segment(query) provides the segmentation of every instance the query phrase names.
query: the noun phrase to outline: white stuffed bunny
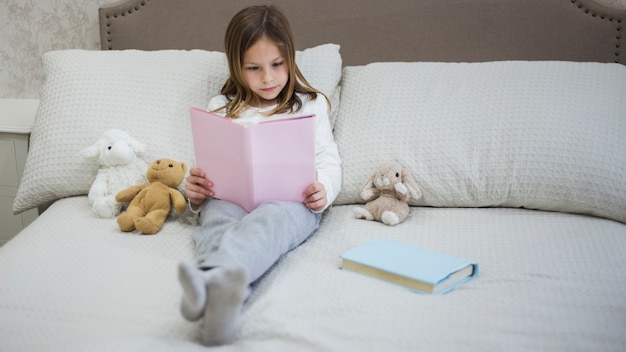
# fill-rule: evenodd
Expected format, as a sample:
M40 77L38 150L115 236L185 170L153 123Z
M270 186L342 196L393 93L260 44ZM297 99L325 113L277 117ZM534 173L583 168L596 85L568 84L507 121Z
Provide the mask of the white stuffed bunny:
M146 145L136 140L123 130L115 129L108 129L96 143L82 150L81 154L86 158L97 162L99 168L95 179L88 194L92 209L96 216L103 218L114 218L120 213L124 204L116 201L115 196L119 191L138 184L147 183L145 173L150 163L145 160L140 156L145 152Z
M422 195L421 191L408 171L397 162L388 162L379 166L361 190L361 197L367 202L364 208L359 207L355 209L354 216L359 219L374 220L379 221L387 225L393 226L405 220L409 212L408 200L412 198L419 199Z

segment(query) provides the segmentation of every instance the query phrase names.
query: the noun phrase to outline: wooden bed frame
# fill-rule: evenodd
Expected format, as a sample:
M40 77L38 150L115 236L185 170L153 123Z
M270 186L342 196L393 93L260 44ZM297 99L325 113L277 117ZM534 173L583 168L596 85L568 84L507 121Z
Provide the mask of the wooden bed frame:
M626 64L626 54L622 53L623 20L626 16L626 11L602 6L591 0L419 0L341 0L300 1L286 0L268 0L283 9L289 18L295 32L298 50L324 43L340 43L344 65L358 65L379 61L421 61L470 62L504 60L557 60L611 62ZM246 6L260 2L250 0L232 1L183 0L127 0L101 7L99 12L102 50L137 49L149 50L170 49L202 49L223 51L223 37L227 23L236 12Z

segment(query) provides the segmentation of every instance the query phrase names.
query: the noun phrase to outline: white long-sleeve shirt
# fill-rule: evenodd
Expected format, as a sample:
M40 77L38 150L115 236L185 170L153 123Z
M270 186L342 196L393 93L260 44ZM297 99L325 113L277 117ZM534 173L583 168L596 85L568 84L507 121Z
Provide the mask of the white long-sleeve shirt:
M245 111L243 115L233 121L240 124L249 125L255 124L270 119L278 119L304 115L315 114L315 151L316 155L315 159L318 181L324 185L327 195L327 203L325 208L317 212L321 212L331 205L339 193L341 187L342 179L341 161L331 128L329 116L329 108L326 99L319 94L316 100L311 100L305 95L299 95L303 103L301 109L293 113L285 114L279 114L268 116L262 115L263 112L271 111L276 105L265 108L250 108ZM214 97L210 101L207 110L212 111L226 105L229 100L223 95ZM216 111L219 114L225 115L225 111Z

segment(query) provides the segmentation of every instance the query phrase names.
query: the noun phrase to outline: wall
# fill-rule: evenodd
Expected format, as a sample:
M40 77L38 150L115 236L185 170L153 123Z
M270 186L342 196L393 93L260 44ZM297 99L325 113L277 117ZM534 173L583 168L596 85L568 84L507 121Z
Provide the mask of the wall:
M40 61L42 53L51 50L76 48L91 49L99 49L99 35L97 11L101 4L110 3L115 0L0 0L0 98L38 98L39 90L43 80ZM610 6L626 9L626 0L595 0Z
M51 50L76 48L99 49L99 34L97 12L100 4L111 3L113 0L0 0L0 98L37 98L39 89L43 80L43 75L41 71L41 53Z

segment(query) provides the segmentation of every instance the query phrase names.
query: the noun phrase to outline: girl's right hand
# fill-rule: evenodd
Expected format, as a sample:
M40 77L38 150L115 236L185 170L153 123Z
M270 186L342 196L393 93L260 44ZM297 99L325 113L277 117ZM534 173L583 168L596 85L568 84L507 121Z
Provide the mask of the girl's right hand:
M195 205L200 205L209 197L213 196L214 192L210 188L214 185L211 181L207 179L204 171L198 168L192 168L189 175L186 179L185 190L186 195L190 202Z

